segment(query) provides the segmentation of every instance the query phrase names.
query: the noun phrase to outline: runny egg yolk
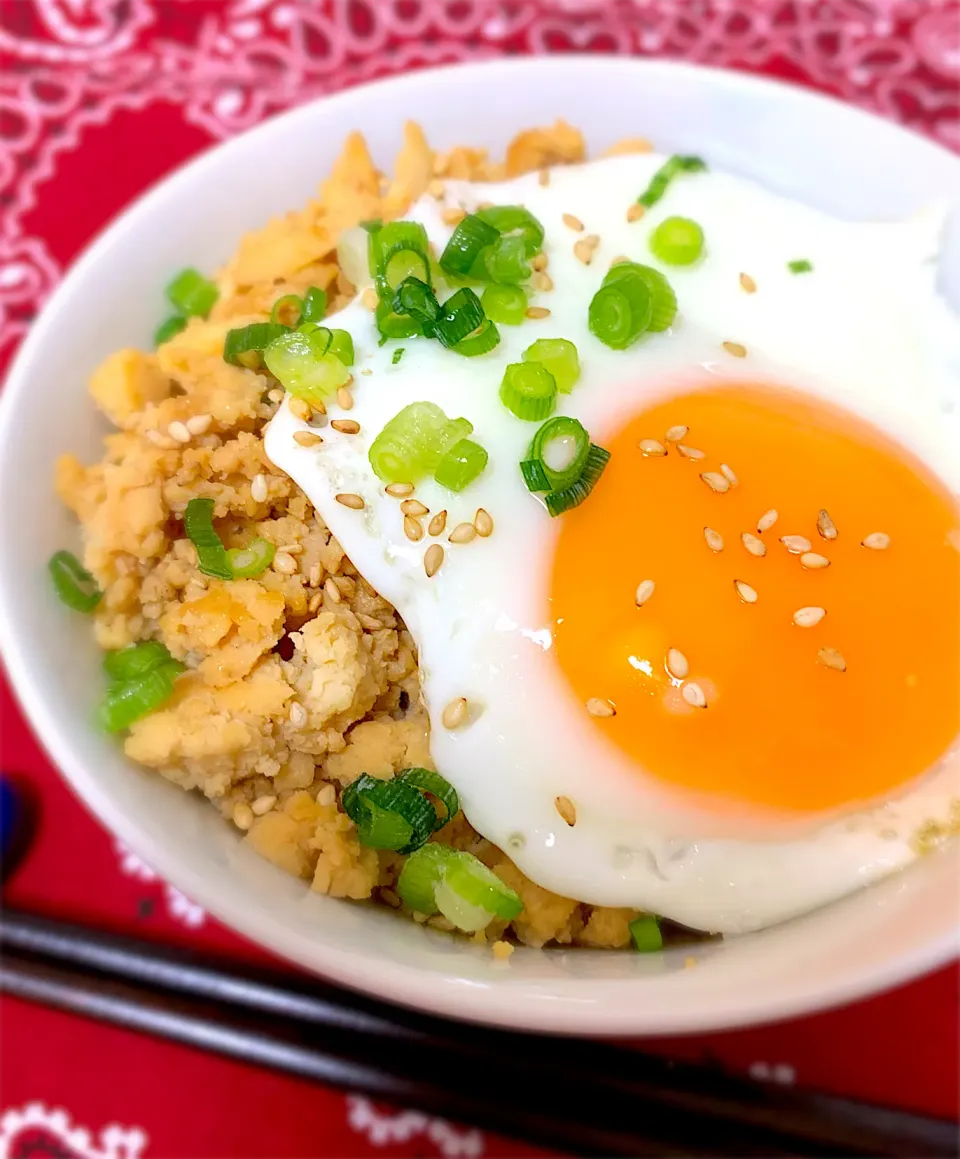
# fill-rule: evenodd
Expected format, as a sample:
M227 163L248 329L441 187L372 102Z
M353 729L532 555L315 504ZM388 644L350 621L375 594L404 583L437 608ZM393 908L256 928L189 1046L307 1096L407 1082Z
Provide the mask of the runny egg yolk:
M930 768L954 742L960 729L960 516L950 493L918 459L883 434L842 410L792 392L740 385L673 396L636 416L605 444L613 457L588 502L562 516L551 589L556 658L580 702L594 711L594 723L647 774L676 786L743 804L796 813L832 810L883 796Z

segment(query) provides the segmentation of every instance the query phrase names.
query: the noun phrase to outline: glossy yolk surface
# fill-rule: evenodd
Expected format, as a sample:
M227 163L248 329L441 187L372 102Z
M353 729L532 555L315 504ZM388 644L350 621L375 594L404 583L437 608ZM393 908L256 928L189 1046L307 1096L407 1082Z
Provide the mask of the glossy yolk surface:
M592 719L641 768L662 781L738 802L795 812L826 810L879 797L926 770L948 749L960 730L960 551L957 547L958 510L946 488L912 455L866 423L812 398L750 386L706 390L671 398L635 417L606 444L613 458L587 503L562 517L552 581L556 657L579 700L609 699L616 715ZM783 535L803 535L830 566L808 568L779 541ZM670 427L688 426L681 443L707 453L700 462L683 456L664 436ZM701 472L719 472L725 463L738 481L719 494L701 480ZM826 614L815 626L799 627L792 617L801 608L823 608ZM677 649L690 667L685 681L668 671L668 650ZM837 528L836 539L821 538L816 522L824 508ZM693 707L682 690L692 682L705 693L706 707ZM765 555L751 555L740 538L747 531L763 541ZM634 594L644 578L656 584L651 598L638 608ZM643 454L640 439L655 439L669 449L665 456ZM879 550L861 545L867 535L889 535L889 546ZM744 602L734 585L740 579L756 590L756 603ZM704 537L704 527L720 532L724 547L713 552ZM771 528L757 535L758 520L773 508L779 515Z

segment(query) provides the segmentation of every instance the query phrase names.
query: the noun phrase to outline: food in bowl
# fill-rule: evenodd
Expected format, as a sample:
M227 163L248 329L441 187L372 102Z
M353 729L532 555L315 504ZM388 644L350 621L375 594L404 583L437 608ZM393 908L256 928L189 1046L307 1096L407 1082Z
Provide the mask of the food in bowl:
M133 760L210 799L260 853L330 896L373 900L509 950L512 940L654 950L682 930L724 935L760 928L823 904L903 866L960 828L956 747L960 710L958 465L941 425L943 403L956 395L945 354L957 331L931 284L940 214L890 224L840 222L689 157L661 157L637 141L587 164L581 135L563 123L519 136L501 165L468 148L437 156L411 125L392 181L383 180L356 134L314 203L243 239L237 256L212 280L185 270L168 289L178 314L161 328L156 352L118 351L92 377L92 396L116 427L100 464L60 463L58 490L81 520L85 561L55 556L53 574L66 601L92 611L109 681L102 716Z

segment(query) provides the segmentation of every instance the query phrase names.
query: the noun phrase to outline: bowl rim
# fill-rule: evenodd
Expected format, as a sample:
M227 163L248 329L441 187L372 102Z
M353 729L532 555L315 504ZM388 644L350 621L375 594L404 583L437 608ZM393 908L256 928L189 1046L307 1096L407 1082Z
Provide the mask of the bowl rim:
M958 950L958 927L848 976L842 974L827 984L811 978L774 997L763 991L742 994L739 1003L708 1011L696 1003L689 1009L650 1010L605 1000L601 1003L557 997L548 1002L539 983L506 986L472 985L469 1004L463 1004L463 981L395 962L390 965L390 999L401 1005L467 1021L508 1026L547 1033L622 1035L696 1034L768 1023L835 1007L919 977L951 960ZM696 75L698 83L740 90L761 99L772 90L794 105L817 105L856 124L881 123L890 136L921 144L960 166L960 160L942 146L840 99L791 83L738 71L662 60L573 53L533 57L511 57L421 69L354 86L316 99L272 117L226 141L213 144L160 179L112 217L72 263L13 358L0 399L0 453L12 436L14 409L28 389L31 363L56 326L58 314L69 308L73 286L119 236L182 181L214 169L231 151L249 148L250 138L268 139L278 126L310 120L317 105L348 108L357 91L375 89L402 101L405 89L431 83L443 87L454 73L464 83L488 84L502 74L549 74L602 65L605 71ZM6 606L6 588L0 583L0 650L14 693L33 732L71 790L112 834L131 846L163 879L179 885L214 917L257 944L265 945L264 918L249 919L240 897L222 896L176 864L173 854L128 818L84 766L31 674L25 657L30 642L19 634L16 608ZM357 991L383 997L383 959L308 938L276 922L269 950L297 966ZM643 979L612 982L619 996L637 990ZM312 965L299 950L309 944Z

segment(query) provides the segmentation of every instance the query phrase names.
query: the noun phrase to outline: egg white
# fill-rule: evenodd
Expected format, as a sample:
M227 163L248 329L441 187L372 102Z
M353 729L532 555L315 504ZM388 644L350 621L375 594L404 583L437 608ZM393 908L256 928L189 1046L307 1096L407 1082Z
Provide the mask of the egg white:
M571 394L560 396L557 412L578 417L598 443L656 397L691 382L778 381L826 397L874 422L915 451L954 489L960 492L960 375L948 352L959 350L957 322L934 293L935 260L942 213L930 210L902 223L853 223L833 218L732 176L712 172L683 176L639 223L627 223L626 210L666 158L648 153L553 170L547 187L534 174L499 185L447 181L444 201L424 197L406 216L423 222L439 253L451 231L440 218L448 205L523 204L542 221L554 290L531 298L551 311L549 318L500 328L501 346L479 359L465 359L421 338L379 345L373 317L358 298L330 322L352 333L357 351L353 410L362 432L348 436L325 427L320 449L300 448L292 437L304 425L283 405L265 435L267 456L304 489L361 574L401 613L419 647L422 694L432 724L431 751L438 769L456 786L469 821L541 885L586 902L644 908L699 929L730 933L755 929L806 911L903 867L916 856L910 838L925 820L950 821L959 791L956 763L949 761L896 801L802 831L784 822L760 827L707 810L645 776L598 733L553 661L548 588L558 524L523 486L517 467L537 426L507 413L497 396L503 369L538 337L566 337L578 345L583 374ZM491 459L483 475L458 496L427 480L415 492L431 511L448 510L447 531L484 507L495 521L493 536L455 547L441 537L446 559L436 577L426 578L422 559L430 538L414 544L404 536L399 502L385 495L366 458L371 441L407 403L434 401L451 417L466 416ZM706 233L706 257L690 269L664 268L678 296L680 311L671 331L645 337L627 352L609 350L587 331L587 308L614 256L652 263L646 240L657 222L674 213L697 219ZM562 221L572 214L601 239L590 266L572 252L579 235ZM444 706L461 695L472 705L467 727L447 731L440 722ZM576 802L577 822L571 829L560 819L553 802L559 794ZM340 491L361 494L367 507L355 512L334 501ZM813 274L793 275L786 264L797 257L813 262ZM746 345L746 360L723 351L724 339ZM741 271L758 283L753 295L739 289Z

